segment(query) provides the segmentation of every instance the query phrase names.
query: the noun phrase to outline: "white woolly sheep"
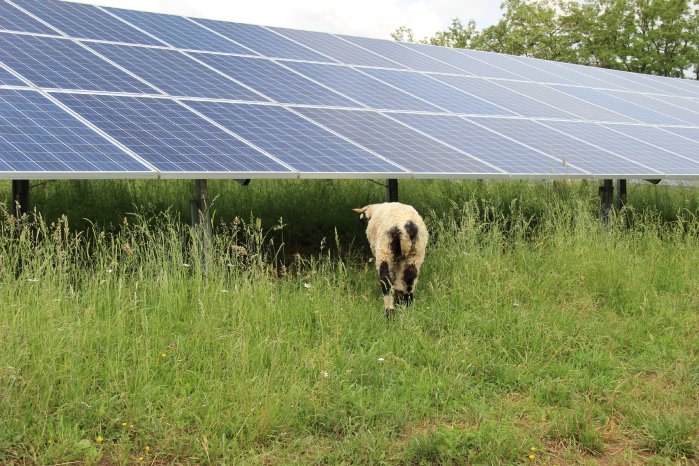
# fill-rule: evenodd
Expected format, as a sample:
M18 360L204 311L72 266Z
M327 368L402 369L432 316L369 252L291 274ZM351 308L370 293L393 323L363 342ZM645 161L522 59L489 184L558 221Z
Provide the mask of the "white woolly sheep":
M394 304L411 305L420 269L425 257L425 251L428 240L428 232L423 220L415 209L411 206L395 202L390 203L374 204L358 209L353 209L367 225L366 233L375 260L384 299L384 308L387 318L394 314Z

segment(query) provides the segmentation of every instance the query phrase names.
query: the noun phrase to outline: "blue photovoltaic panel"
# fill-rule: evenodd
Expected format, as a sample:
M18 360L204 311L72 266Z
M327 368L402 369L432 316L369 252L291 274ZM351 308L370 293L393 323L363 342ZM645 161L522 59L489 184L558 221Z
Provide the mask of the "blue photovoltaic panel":
M664 127L663 130L676 134L682 137L699 143L699 128L691 128L669 127Z
M476 59L465 54L454 48L446 47L431 46L413 43L400 43L404 46L431 56L459 69L464 71L460 73L462 74L485 77L489 77L511 79L523 79L525 78L498 67Z
M337 36L341 38L366 49L412 69L420 71L427 71L451 73L463 73L463 70L449 65L438 60L405 47L398 43L390 41L370 38L365 38L342 35Z
M694 174L699 173L699 163L688 160L675 154L644 143L638 140L597 124L578 122L544 122L545 125L587 142L602 149L620 156L626 156L636 162L651 168L661 173L669 173Z
M243 54L255 54L249 50L225 38L218 35L183 17L163 14L143 12L111 8L106 8L112 13L177 48Z
M309 108L298 108L297 110L315 121L370 150L416 173L456 174L463 173L477 174L486 173L491 174L500 173L498 170L437 142L376 112Z
M512 56L490 52L486 52L467 49L459 49L459 52L478 60L498 67L514 73L524 79L536 82L547 82L569 84L573 84L569 80L560 76L532 66L527 62Z
M530 117L539 117L569 119L577 119L576 115L571 114L553 106L530 98L500 85L501 81L492 81L480 78L452 75L436 75L430 75L434 78L470 94L488 101L520 115Z
M695 113L699 113L699 100L693 100L688 98L672 96L648 96L653 99L668 103L673 105Z
M624 77L632 73L602 68L587 66L583 66L579 71L609 82L619 86L622 90L646 93L659 93L653 86L636 82L635 82Z
M156 93L151 87L141 82L94 54L70 40L8 33L0 33L0 60L14 70L40 87L116 92Z
M657 127L633 125L614 125L610 124L604 126L610 129L635 138L659 148L667 150L695 161L699 161L699 142L693 142L683 138L679 138L673 134ZM664 158L664 153L658 150L657 155Z
M46 34L57 34L57 32L49 27L6 2L0 0L0 29L12 31Z
M655 98L649 95L627 92L604 91L605 93L620 99L663 114L672 116L693 125L699 126L699 114L689 110L672 105L668 100L666 96L655 96Z
M230 79L175 50L122 45L95 43L89 43L88 46L123 67L170 95L181 96L217 98L236 100L259 101L267 100Z
M690 97L694 95L694 94L679 86L672 84L675 82L679 82L681 79L672 79L671 82L661 79L661 77L638 73L624 73L624 78L640 85L651 87L654 91L650 91L654 94L675 95Z
M91 5L53 0L12 0L18 5L72 37L90 39L151 45L163 45L161 42L145 34Z
M236 104L192 101L187 103L197 110L298 171L306 173L405 173L403 170L387 162L352 144L283 107L266 105Z
M347 66L298 62L285 62L285 65L305 75L312 79L325 85L370 107L379 109L425 111L438 112L439 108L368 76Z
M661 76L650 75L646 75L646 77L652 80L656 80L666 84L669 84L675 87L682 89L686 94L686 96L693 98L699 98L699 81L696 79L682 79L672 78ZM681 95L685 95L684 93Z
M34 172L69 172L78 173L131 172L151 172L149 168L117 147L36 91L0 89L0 175L4 172Z
M594 76L583 72L586 66L561 62L530 58L526 58L520 57L521 60L526 60L537 67L566 78L576 84L581 86L604 89L619 90L624 90L625 88Z
M287 168L170 99L120 96L76 94L56 94L58 99L96 126L127 147L162 172L220 172L289 173Z
M508 89L515 91L542 102L564 110L582 119L590 121L622 122L631 123L637 123L638 121L629 117L606 109L600 106L589 103L579 98L574 97L556 89L539 83L508 81L500 81L497 83Z
M294 40L335 60L340 63L354 65L405 69L404 66L380 56L346 41L340 38L328 33L306 31L283 28L269 28L290 39Z
M6 70L0 67L0 85L24 86L26 86L26 84Z
M233 78L245 84L259 92L281 103L287 103L334 106L355 107L359 105L295 73L268 59L263 59L212 54L192 53L195 57Z
M608 152L563 134L535 121L497 118L481 118L472 120L488 128L558 159L567 164L571 164L590 173L598 175L627 174L660 174L655 171L619 157Z
M563 92L586 101L630 117L644 123L653 124L688 124L685 121L668 116L615 97L608 93L598 90L580 87L558 86L551 86Z
M470 121L455 116L396 113L391 116L431 136L512 174L583 174L583 172L563 163L559 160L547 156L492 132Z
M373 69L364 69L363 72L392 85L402 90L447 110L455 113L488 115L513 115L513 113L495 105L451 87L422 74L413 72Z
M196 22L264 56L272 58L283 58L327 62L332 62L332 60L261 26L212 20L195 19Z

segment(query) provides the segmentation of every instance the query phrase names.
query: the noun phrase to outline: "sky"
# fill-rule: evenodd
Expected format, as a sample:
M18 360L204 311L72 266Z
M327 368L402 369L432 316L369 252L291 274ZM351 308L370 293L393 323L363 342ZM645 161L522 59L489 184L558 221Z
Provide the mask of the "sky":
M474 18L479 28L493 24L501 17L500 0L231 0L227 1L207 0L78 0L83 3L92 3L107 6L248 23L389 39L390 33L400 26L407 26L413 29L416 39L431 36L436 32L447 28L453 19L458 17L464 22Z

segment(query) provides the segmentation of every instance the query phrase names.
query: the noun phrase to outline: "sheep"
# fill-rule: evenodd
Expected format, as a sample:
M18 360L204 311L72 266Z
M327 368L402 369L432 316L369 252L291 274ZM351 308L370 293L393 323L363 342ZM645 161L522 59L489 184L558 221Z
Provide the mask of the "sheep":
M425 257L425 251L428 240L428 232L424 221L415 209L411 206L395 202L377 204L373 204L360 208L353 209L353 211L360 214L360 221L366 224L366 234L376 262L376 267L379 274L381 290L383 294L385 315L389 318L394 314L394 304L403 304L407 306L411 304L420 269Z

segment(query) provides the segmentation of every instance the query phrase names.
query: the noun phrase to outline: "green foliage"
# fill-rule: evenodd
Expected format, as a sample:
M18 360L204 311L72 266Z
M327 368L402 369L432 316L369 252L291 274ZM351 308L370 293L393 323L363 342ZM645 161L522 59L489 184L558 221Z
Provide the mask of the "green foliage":
M374 264L369 262L363 231L349 208L382 199L384 189L367 182L254 182L249 188L212 182L217 230L204 270L202 232L184 223L191 183L55 183L34 187L33 198L42 213L17 220L4 213L0 218L0 464L50 464L76 462L96 464L156 464L532 464L528 455L545 464L635 464L653 454L656 461L696 460L699 414L695 391L699 380L699 288L695 271L699 262L698 189L690 187L630 185L628 216L614 214L607 228L596 219L596 184L584 182L401 182L401 196L424 214L432 237L413 305L385 321ZM101 195L112 212L96 212L102 220L73 227L91 212L63 204L56 195L74 190L97 203ZM280 263L282 239L291 250L298 247L291 237L318 244ZM162 212L127 204L133 199L167 209ZM0 199L8 188L0 184Z
M503 17L496 23L479 31L472 20L465 25L457 18L449 28L421 41L435 45L468 48L644 73L675 77L693 77L699 80L699 10L693 0L505 0L502 5ZM415 40L411 35L401 35L402 40ZM409 31L409 28L401 27L398 31Z

